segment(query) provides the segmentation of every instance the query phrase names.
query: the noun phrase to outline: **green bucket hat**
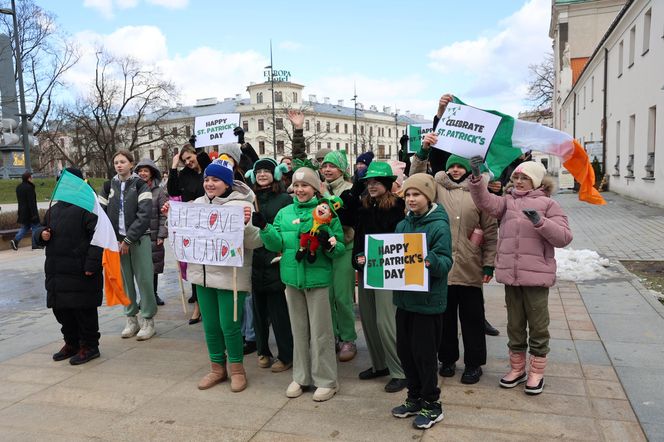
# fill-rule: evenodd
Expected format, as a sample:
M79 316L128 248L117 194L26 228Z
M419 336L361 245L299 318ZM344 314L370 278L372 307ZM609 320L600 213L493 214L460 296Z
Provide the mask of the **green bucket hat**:
M463 157L456 155L451 155L448 159L446 163L445 170L449 170L449 168L453 165L459 165L464 168L466 172L470 172L471 168L469 160Z
M392 180L396 180L396 176L394 175L391 167L388 163L380 161L372 161L368 167L367 171L364 177L360 178L363 180L374 178L386 178Z
M344 177L347 178L349 177L349 168L348 161L345 150L338 151L332 151L326 154L321 164L328 163L332 164L337 168L342 171Z

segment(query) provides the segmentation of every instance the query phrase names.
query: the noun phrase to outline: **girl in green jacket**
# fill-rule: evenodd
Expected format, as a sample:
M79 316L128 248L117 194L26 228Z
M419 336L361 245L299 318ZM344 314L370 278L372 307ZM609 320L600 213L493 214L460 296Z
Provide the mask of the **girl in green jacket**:
M298 397L311 385L317 387L313 397L313 401L326 401L333 397L338 388L336 359L328 288L332 282L332 260L344 253L343 231L337 216L333 217L330 224L318 234L320 245L316 251L316 259L312 261L307 259L297 260L295 255L300 247L300 235L309 232L313 225L312 212L321 201L320 194L321 182L317 172L307 167L301 167L293 172L293 187L295 196L293 203L278 212L272 224L268 224L260 212L254 213L251 221L261 229L260 234L266 249L273 252L282 253L280 264L281 279L286 286L286 296L293 337L293 381L287 388L286 395L290 398Z

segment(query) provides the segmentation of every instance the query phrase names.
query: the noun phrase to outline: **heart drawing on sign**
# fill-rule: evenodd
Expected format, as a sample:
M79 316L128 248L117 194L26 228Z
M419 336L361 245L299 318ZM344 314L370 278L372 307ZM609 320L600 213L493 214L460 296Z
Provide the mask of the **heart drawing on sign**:
M228 244L227 242L222 240L221 253L221 257L222 259L226 258L228 254L230 249Z
M185 238L184 237L183 242L184 247L188 247L190 243L190 242L189 238Z
M218 213L216 212L212 212L209 217L209 227L212 228L213 228L218 218Z

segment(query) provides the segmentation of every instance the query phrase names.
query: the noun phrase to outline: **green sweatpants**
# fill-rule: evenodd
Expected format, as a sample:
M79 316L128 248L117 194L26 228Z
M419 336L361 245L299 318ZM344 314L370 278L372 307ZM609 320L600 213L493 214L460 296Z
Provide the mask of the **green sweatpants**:
M228 363L243 363L243 339L241 331L241 327L244 310L244 302L247 292L238 292L237 306L238 310L237 322L233 320L234 306L232 290L227 290L204 287L197 285L197 293L199 306L201 313L206 342L211 362L222 364L226 363L226 352L228 356Z
M507 326L508 346L513 352L525 352L529 349L530 353L535 356L544 357L549 353L549 340L550 336L548 331L549 321L548 300L549 288L543 287L510 286L505 284L505 298L508 322Z
M334 334L337 337L343 342L354 342L357 338L357 334L355 328L355 317L353 308L355 283L355 271L352 266L351 262L352 256L352 243L348 245L344 254L333 260L332 273L333 271L333 282L329 289L329 301L331 309Z
M304 386L313 385L317 387L332 388L337 387L337 363L334 345L334 337L332 330L330 307L327 288L316 288L300 290L294 287L286 285L286 296L291 323L293 339L293 381Z
M397 354L396 343L396 322L395 318L397 308L393 302L393 292L389 290L378 290L364 288L360 282L359 305L360 316L362 326L373 367L376 371L388 368L391 378L406 379Z
M139 306L136 301L137 297L136 287L134 281L135 279L140 295L140 312L142 317L148 319L152 318L157 312L156 300L154 294L152 250L152 244L149 235L143 235L140 239L129 246L129 253L121 256L121 266L124 289L131 303L124 308L126 316L136 316L139 312Z

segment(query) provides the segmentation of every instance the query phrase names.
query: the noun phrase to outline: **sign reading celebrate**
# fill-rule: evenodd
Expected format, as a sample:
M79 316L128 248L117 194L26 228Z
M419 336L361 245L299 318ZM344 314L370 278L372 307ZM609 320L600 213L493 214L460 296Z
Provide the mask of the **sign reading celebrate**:
M204 147L229 143L238 141L232 131L239 126L240 114L236 113L230 113L228 114L219 114L196 117L195 120L194 130L196 137L196 147Z
M239 267L243 266L244 216L242 207L192 203L186 203L171 201L168 218L168 239L173 249L175 257L178 261L200 264Z
M408 143L407 149L408 153L416 153L420 151L424 137L427 133L431 133L434 131L432 123L426 123L424 124L415 124L407 126L407 134L409 138Z
M469 106L456 103L449 103L436 129L438 140L433 147L467 158L478 156L485 157L500 121L500 117L485 111Z
M410 234L365 234L365 250L366 262L364 268L364 283L367 288L390 290L421 291L429 291L429 279L428 270L425 265L424 260L427 254L426 235L422 233L412 233Z

